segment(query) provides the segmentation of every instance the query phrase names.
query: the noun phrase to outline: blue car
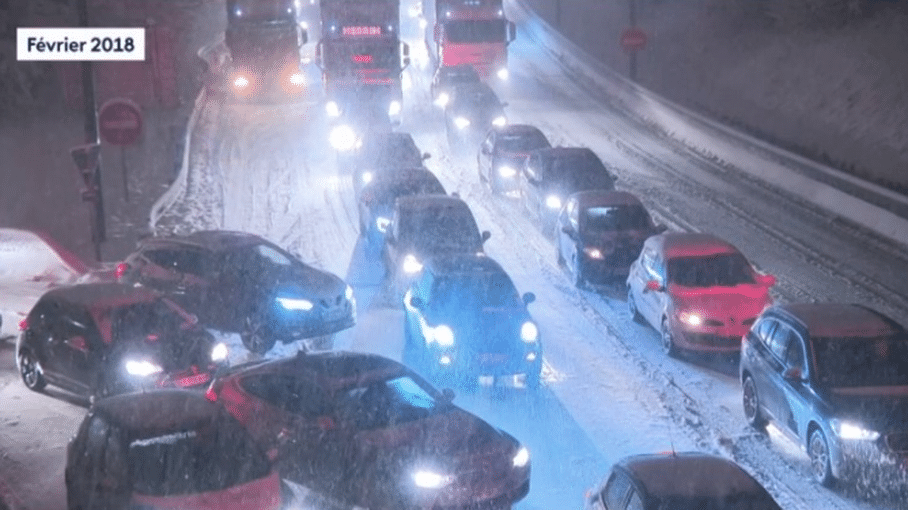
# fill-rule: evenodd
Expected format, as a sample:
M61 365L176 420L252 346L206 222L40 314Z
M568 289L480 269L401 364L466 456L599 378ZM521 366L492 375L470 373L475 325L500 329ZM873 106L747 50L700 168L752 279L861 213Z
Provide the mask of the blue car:
M527 305L536 300L533 293L519 294L510 278L498 263L484 254L461 254L429 259L404 295L405 319L405 359L424 370L429 378L473 386L481 376L490 376L495 380L509 378L514 381L521 379L527 388L536 389L540 383L542 360L542 347L539 329L527 310Z

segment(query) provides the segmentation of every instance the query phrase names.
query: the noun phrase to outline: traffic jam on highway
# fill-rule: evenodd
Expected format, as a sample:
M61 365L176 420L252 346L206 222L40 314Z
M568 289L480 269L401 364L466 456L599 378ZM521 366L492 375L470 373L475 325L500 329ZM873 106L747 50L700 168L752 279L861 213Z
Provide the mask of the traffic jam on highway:
M541 91L518 81L535 70L501 0L320 0L317 18L303 22L300 2L228 0L224 45L230 56L204 74L203 92L217 108L195 129L232 132L236 148L212 165L251 160L260 151L309 162L291 177L273 177L293 164L220 171L219 196L255 193L246 200L225 199L217 221L190 221L142 240L132 253L100 270L87 270L59 247L26 231L0 229L0 242L41 247L65 269L33 280L29 310L16 319L15 364L23 386L81 410L62 459L67 509L532 508L723 510L901 507L908 477L908 331L873 299L816 299L791 280L783 254L710 229L717 217L697 223L672 218L651 189L598 149L527 115ZM248 139L270 137L267 117L308 108L306 120L276 122L285 133L256 148ZM275 217L313 204L295 196L313 190L328 205L318 213L303 212L282 231ZM294 121L306 124L306 148L280 147ZM522 55L515 65L508 60L514 45ZM324 240L324 254L305 244Z

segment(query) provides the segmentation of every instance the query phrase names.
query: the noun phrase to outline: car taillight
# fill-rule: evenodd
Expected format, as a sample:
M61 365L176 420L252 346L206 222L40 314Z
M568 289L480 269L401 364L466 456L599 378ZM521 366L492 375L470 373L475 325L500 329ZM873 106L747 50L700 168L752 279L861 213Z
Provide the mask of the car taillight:
M122 263L117 264L115 271L115 276L117 280L121 280L124 275L130 268L129 264L125 262L120 262Z
M18 324L19 330L21 331L25 331L28 327L28 320L27 318L23 318Z

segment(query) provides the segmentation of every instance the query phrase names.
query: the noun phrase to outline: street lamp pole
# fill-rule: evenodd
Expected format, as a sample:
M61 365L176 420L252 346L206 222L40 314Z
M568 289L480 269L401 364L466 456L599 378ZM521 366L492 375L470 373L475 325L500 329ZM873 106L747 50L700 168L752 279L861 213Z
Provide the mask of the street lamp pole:
M85 144L99 144L99 139L97 111L92 60L83 60L81 64L85 138ZM91 233L95 251L96 260L101 261L101 243L106 240L106 230L102 189L101 182L101 161L100 154L98 154L96 166L91 173L91 180L89 188L92 204ZM76 5L79 27L89 27L87 0L76 0Z

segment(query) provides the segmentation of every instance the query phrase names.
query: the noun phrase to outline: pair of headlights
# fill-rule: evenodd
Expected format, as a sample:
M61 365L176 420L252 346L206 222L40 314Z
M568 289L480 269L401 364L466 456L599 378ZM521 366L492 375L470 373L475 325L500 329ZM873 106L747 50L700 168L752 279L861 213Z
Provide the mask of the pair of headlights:
M456 481L456 475L444 473L429 469L420 469L412 473L412 481L417 487L425 489L439 489L447 486ZM528 449L524 447L520 447L512 458L512 467L517 469L526 467L529 463L530 459L530 455Z

